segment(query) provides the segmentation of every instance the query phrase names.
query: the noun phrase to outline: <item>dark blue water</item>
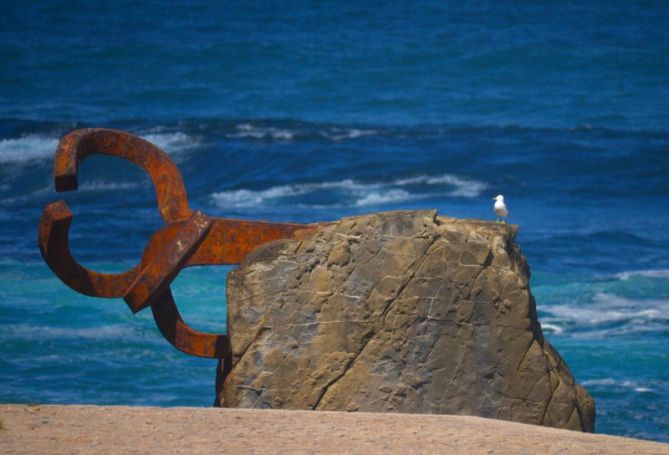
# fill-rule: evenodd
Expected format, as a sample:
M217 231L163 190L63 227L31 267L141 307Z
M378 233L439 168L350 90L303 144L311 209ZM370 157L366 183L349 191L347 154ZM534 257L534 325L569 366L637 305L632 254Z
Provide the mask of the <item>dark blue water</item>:
M532 287L545 333L597 401L597 432L669 441L669 128L669 4L663 2L493 2L346 5L320 2L263 3L165 2L47 2L0 3L0 357L0 402L184 405L209 406L213 400L215 362L188 357L172 349L157 332L149 314L131 315L122 301L86 298L67 289L43 263L36 246L36 227L43 206L59 197L53 192L51 161L59 136L77 127L102 126L132 130L164 148L181 167L192 205L214 215L288 221L313 221L389 209L437 208L442 215L491 219L491 196L505 194L513 223L520 224L519 242L532 267ZM113 158L94 157L82 164L79 191L65 196L75 213L71 245L79 261L100 270L117 271L135 264L149 235L161 224L150 182L142 172ZM225 327L225 267L184 270L173 288L186 319L196 328L221 331Z

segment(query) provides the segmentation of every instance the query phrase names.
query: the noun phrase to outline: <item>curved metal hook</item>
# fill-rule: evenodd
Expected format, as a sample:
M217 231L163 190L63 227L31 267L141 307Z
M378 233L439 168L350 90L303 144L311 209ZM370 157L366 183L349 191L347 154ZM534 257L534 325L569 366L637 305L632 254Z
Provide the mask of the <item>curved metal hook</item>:
M199 332L190 328L183 320L177 308L176 304L169 288L150 306L156 324L166 340L182 352L195 356L209 358L221 358L230 355L230 343L227 335L212 334Z
M54 167L56 191L72 191L78 189L77 172L81 161L93 154L104 154L128 160L145 170L151 178L155 188L159 210L167 224L157 231L148 242L139 265L123 273L109 274L95 272L77 263L70 251L68 235L73 215L66 203L62 200L48 205L43 212L39 228L39 247L45 261L61 280L70 287L85 295L114 298L122 296L134 313L150 305L157 325L166 339L178 349L194 356L218 358L230 355L229 338L225 335L203 333L192 329L181 318L169 286L182 268L199 264L224 264L239 263L258 245L279 239L299 237L315 230L316 226L281 223L267 223L239 220L211 219L199 211L192 212L189 207L185 188L179 169L164 152L154 145L136 136L120 131L105 129L82 129L70 133L61 139L56 152Z
M130 294L137 286L138 281L145 277L146 269L157 259L163 257L151 246L179 237L186 222L173 224L156 233L147 246L142 264L122 273L114 274L106 274L93 271L79 264L73 257L69 248L69 231L73 215L65 201L61 200L45 206L39 225L38 240L41 253L45 261L58 277L71 288L85 295L99 297L113 298L124 297L127 301ZM226 335L203 333L190 328L180 315L170 290L167 286L151 303L152 313L157 326L165 339L178 349L190 355L209 358L220 358L226 356L230 349L229 340ZM128 302L130 307L135 312L142 308L135 308ZM195 222L201 222L201 217L196 217Z
M162 217L168 223L187 218L191 213L183 180L177 167L165 152L151 143L131 134L116 130L97 128L90 128L73 131L62 138L57 147L54 163L54 173L56 192L75 191L78 187L77 173L80 162L89 156L95 154L102 154L114 156L127 160L144 169L150 175L156 191L158 207Z
M65 201L61 200L45 206L39 225L38 236L39 249L45 261L58 277L71 288L85 295L111 298L122 297L131 284L136 279L138 272L138 266L125 272L117 274L106 274L93 271L79 264L72 256L69 246L69 231L73 215Z
M151 178L155 186L160 213L168 224L189 217L192 213L188 206L186 192L181 175L177 167L165 153L154 145L140 138L121 131L106 129L82 129L71 132L62 138L57 148L54 163L54 178L57 191L75 191L78 187L78 166L88 156L98 153L114 156L130 161L145 170ZM95 272L79 264L70 252L68 235L73 215L67 204L62 200L45 206L41 219L39 229L39 242L40 250L45 261L61 280L71 288L86 295L104 297L124 297L139 274L139 266L119 274L108 274Z

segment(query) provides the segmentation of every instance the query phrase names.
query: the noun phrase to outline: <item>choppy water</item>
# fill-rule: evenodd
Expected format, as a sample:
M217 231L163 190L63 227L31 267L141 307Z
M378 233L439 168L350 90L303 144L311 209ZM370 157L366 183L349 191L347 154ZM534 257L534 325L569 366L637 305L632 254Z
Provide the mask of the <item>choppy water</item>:
M389 209L437 208L442 215L491 219L491 197L503 192L520 231L518 240L532 267L532 287L545 333L598 402L598 431L669 441L669 192L669 7L663 2L605 2L425 4L402 7L316 3L220 5L212 1L178 4L115 2L105 5L46 3L4 6L0 19L0 329L0 401L21 402L180 405L209 406L213 400L215 362L191 358L172 349L158 333L149 314L131 315L122 301L85 298L66 288L42 262L36 244L36 227L43 205L56 199L51 180L51 159L59 136L79 126L109 126L133 131L164 148L181 167L192 205L213 215L306 222ZM113 158L95 157L82 164L79 192L65 195L75 213L71 245L79 261L101 270L121 270L135 263L149 235L160 225L150 182L142 172ZM184 270L173 287L186 319L197 328L221 331L225 325L225 267Z

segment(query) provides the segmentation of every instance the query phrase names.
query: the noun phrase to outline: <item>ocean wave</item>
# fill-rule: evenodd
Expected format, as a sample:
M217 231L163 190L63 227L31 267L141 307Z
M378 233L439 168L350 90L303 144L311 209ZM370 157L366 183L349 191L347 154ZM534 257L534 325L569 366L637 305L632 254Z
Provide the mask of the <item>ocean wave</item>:
M665 269L658 269L654 270L645 270L627 271L616 274L616 278L623 281L628 281L630 278L639 276L643 277L656 278L669 278L669 270Z
M26 324L11 324L2 326L3 338L39 340L70 339L88 339L95 340L108 339L112 340L123 339L137 339L142 338L142 335L128 325L110 325L97 327L83 328L73 328L41 326Z
M119 190L134 189L139 187L142 185L138 182L110 182L95 180L96 181L87 182L83 184L79 187L78 191L83 192L93 192L115 190Z
M372 192L363 196L355 201L355 204L360 207L375 206L401 202L406 201L412 198L412 195L407 191L399 189L393 189L383 193L377 192Z
M333 122L315 122L297 119L252 117L232 119L210 118L182 121L178 124L203 130L225 131L226 137L271 140L293 140L310 137L318 137L335 141L382 135L395 137L414 136L449 136L453 134L470 134L478 136L482 134L497 133L505 135L532 134L595 134L602 137L635 136L666 139L669 132L665 129L634 129L614 128L585 124L561 127L542 126L517 123L462 123L458 122L452 123L430 122L399 125L394 123L371 123L349 124Z
M155 128L144 132L135 133L140 137L154 144L166 152L171 155L176 155L193 149L197 147L201 144L199 139L195 137L180 131L163 131L162 128Z
M31 192L22 194L18 196L8 197L0 200L0 206L6 206L26 203L27 202L32 201L52 192L53 192L53 187L50 185L48 185L37 189Z
M19 138L0 140L0 163L4 164L9 163L20 164L52 157L56 149L58 142L58 138L39 135L27 135Z
M581 383L584 387L598 387L615 388L630 389L640 393L654 392L652 388L642 384L637 381L608 378L600 378L598 379L594 379L586 380Z
M539 308L545 315L541 317L542 328L558 327L563 331L558 333L567 332L571 335L581 337L599 337L625 335L661 331L666 330L669 319L669 300L659 299L630 299L609 293L597 292L585 303L570 303L558 305L544 305Z
M0 140L0 164L23 164L40 160L52 159L61 136L30 134L23 137ZM136 134L159 147L171 155L175 155L197 147L201 143L195 138L182 132L162 132L150 130L144 133L140 132Z
M449 174L445 174L440 176L430 176L424 175L403 179L397 180L396 184L401 186L421 184L430 185L450 185L456 188L449 194L454 197L461 197L472 198L477 197L488 187L487 183L463 178Z
M248 124L241 124L236 126L236 132L229 133L227 137L238 138L269 139L280 140L291 140L295 137L295 132L287 129L282 129L275 127L259 127Z
M436 186L445 187L445 196L470 198L477 197L487 187L487 183L467 179L448 174L437 176L431 176L423 175L386 182L361 182L350 179L336 181L287 185L280 185L261 190L240 189L217 192L212 194L211 198L214 204L222 208L244 208L261 206L285 198L291 198L310 195L322 192L329 194L335 194L337 203L352 204L359 207L377 206L430 197L431 193L420 192L419 186ZM327 204L313 203L305 203L301 200L301 206L327 206Z
M148 182L109 182L98 180L93 181L82 183L78 190L79 193L92 193L108 191L115 191L140 188ZM50 184L44 187L39 188L29 193L26 193L19 196L9 197L0 200L0 206L22 204L33 201L53 192L53 188Z
M250 123L236 124L233 131L226 134L227 138L244 138L262 140L291 141L298 138L317 137L328 140L339 141L381 134L381 130L353 128L347 128L338 126L326 125L322 125L315 127L312 125L304 124L302 128L295 126L291 127L281 126L257 125Z
M558 325L546 323L541 323L541 327L543 332L547 331L558 335L563 333L564 329Z

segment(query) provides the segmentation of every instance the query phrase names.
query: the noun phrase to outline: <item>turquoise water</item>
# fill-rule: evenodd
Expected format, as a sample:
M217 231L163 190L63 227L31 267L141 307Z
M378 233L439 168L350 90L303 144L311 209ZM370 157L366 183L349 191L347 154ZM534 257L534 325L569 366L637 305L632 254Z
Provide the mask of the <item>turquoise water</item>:
M343 5L321 2L230 4L195 2L168 4L153 2L65 3L49 2L4 5L0 20L0 354L0 402L184 405L209 406L213 402L215 361L184 356L162 340L149 314L131 315L123 301L86 298L66 288L43 263L36 245L36 228L43 206L57 199L51 179L51 160L59 137L72 129L87 126L115 127L138 133L167 150L182 171L192 205L211 215L308 222L382 210L436 208L443 215L492 219L490 197L503 192L520 231L517 239L533 270L531 284L545 334L566 359L577 379L596 397L598 432L669 441L669 188L669 6L664 2L456 3L427 2L403 7L381 4ZM70 243L79 261L99 270L120 271L136 263L147 240L160 223L150 182L141 171L110 157L94 157L82 164L79 192L64 195L75 214ZM225 326L225 267L186 269L172 286L185 320L201 330L222 331Z

